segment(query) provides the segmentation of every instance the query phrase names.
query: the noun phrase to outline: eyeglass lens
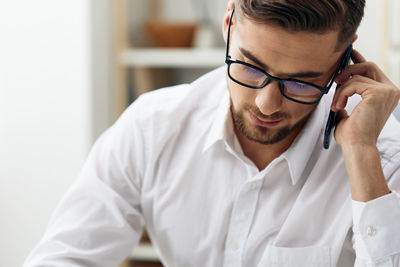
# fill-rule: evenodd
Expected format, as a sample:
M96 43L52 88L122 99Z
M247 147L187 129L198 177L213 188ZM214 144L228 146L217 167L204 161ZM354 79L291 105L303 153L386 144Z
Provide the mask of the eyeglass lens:
M243 84L247 85L251 87L261 87L265 86L268 79L268 76L263 72L255 68L248 66L244 64L232 62L229 67L229 73L232 78L237 81ZM305 83L293 81L285 81L280 81L281 90L284 95L293 99L305 102L312 102L318 100L322 93L317 87Z

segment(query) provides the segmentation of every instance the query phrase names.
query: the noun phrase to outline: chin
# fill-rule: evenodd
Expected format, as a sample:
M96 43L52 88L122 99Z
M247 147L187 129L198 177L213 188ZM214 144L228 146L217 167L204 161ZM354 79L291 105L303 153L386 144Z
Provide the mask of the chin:
M295 129L292 127L288 126L284 126L277 129L272 129L264 127L258 126L253 126L247 125L247 128L246 126L244 127L238 128L239 132L248 139L255 142L266 145L279 143L280 142L290 135Z

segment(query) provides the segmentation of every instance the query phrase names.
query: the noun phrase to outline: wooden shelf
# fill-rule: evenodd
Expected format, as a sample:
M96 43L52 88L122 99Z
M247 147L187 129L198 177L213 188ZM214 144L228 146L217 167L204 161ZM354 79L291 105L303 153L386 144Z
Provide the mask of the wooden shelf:
M173 48L164 49L156 48L132 48L121 53L120 62L127 67L148 67L171 68L211 68L221 66L224 64L224 60L225 48L200 49L200 48L177 49Z

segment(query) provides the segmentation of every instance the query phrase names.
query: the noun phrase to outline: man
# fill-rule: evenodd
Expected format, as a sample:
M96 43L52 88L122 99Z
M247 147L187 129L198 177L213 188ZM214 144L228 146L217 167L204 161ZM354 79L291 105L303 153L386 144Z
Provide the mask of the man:
M209 73L193 83L156 91L142 96L128 108L118 121L98 139L78 179L58 206L44 237L26 261L25 266L115 266L125 258L137 243L144 224L164 266L308 266L400 266L400 125L390 115L399 102L400 91L375 64L366 61L351 45L356 39L355 33L363 14L364 0L237 0L229 2L223 22L223 32L227 45L226 66ZM337 112L337 125L328 149L324 149L325 127L330 111ZM346 66L350 55L354 63ZM333 80L340 85L336 91Z

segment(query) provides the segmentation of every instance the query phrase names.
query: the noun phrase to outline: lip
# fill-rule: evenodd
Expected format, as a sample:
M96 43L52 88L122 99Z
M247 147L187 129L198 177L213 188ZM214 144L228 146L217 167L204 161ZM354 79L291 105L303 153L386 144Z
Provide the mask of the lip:
M249 112L249 116L252 121L257 125L263 127L273 127L279 124L282 120L271 121L263 120L261 119L250 111Z

